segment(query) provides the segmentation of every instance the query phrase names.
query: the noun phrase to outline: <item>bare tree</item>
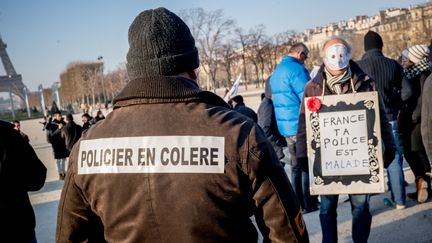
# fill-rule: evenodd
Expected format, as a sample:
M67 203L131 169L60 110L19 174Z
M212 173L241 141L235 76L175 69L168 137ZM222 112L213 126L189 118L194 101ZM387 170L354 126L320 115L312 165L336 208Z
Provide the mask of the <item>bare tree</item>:
M264 82L264 77L265 61L266 63L265 56L265 50L267 43L268 45L267 37L265 33L265 29L266 29L264 25L258 25L251 29L250 28L249 34L250 44L248 49L250 54L248 55L249 61L253 64L255 72L256 82L256 86L259 87L259 84Z
M245 87L246 91L247 89L248 79L247 64L247 60L246 55L247 49L249 45L249 36L246 34L244 32L242 28L236 28L234 32L237 37L237 40L242 50L241 55L240 55L243 62L243 76Z
M220 56L219 55L223 40L230 32L234 25L234 20L225 17L222 8L214 11L206 12L202 9L190 9L181 11L180 15L183 18L190 28L193 35L197 42L199 50L202 70L204 71L208 78L210 78L215 89L217 85L216 80L216 76L218 69ZM207 88L210 89L210 85L206 84Z
M185 21L190 29L192 34L196 41L201 35L201 31L203 27L206 18L205 14L206 15L205 11L201 8L194 8L192 9L182 10L179 12L179 16Z
M100 69L100 65L103 65L99 62L92 62L82 66L82 70L81 74L84 82L86 82L90 85L88 86L92 99L92 105L96 104L96 96L100 96L100 95L102 91L100 84L98 81L99 80L98 75Z
M102 78L100 74L99 76L100 70L101 62L91 62L87 63L79 62L69 64L66 70L60 76L60 80L61 86L60 91L63 104L71 104L80 102L89 104L89 98L92 97L92 103L95 105L96 101L101 102L103 95L102 82Z
M203 69L212 80L214 90L216 87L216 74L218 69L218 65L219 53L218 51L222 45L222 41L224 37L228 34L234 23L232 19L227 18L226 20L224 17L223 10L219 9L206 14L206 18L203 26L202 27L202 38L198 38L201 49L201 59L203 62Z
M29 95L29 104L31 108L32 106L32 108L36 107L37 110L37 107L41 107L40 94L38 91L33 91L35 92L30 92Z
M117 69L107 74L104 78L105 78L105 82L108 83L107 88L108 88L108 92L110 92L112 97L114 98L127 84L129 80L128 77L125 63L121 63L117 68Z
M295 31L291 30L289 30L284 32L276 34L270 38L268 47L266 55L267 57L266 67L269 74L273 72L277 65L280 61L283 56L287 54L289 48L293 43L293 36L295 35Z
M226 80L227 80L225 85L229 87L232 86L233 77L232 73L235 60L236 59L234 46L231 41L227 41L226 43L222 45L221 50L221 64L224 68L226 73Z
M53 104L53 93L51 88L44 88L43 91L42 90L44 96L45 102L46 105L50 105Z

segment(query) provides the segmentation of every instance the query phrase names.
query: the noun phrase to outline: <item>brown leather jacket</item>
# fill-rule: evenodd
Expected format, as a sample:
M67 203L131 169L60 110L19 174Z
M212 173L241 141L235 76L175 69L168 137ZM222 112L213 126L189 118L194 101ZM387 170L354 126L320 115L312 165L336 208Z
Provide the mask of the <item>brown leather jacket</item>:
M288 179L271 146L259 127L249 119L229 109L222 99L209 92L201 91L194 81L177 77L154 77L144 80L132 80L115 100L115 109L106 118L89 129L73 149L59 207L56 240L60 242L104 242L257 242L257 232L250 218L254 215L265 242L308 242L308 234L301 214L301 210ZM148 136L205 136L222 137L224 141L224 173L98 173L78 174L78 167L83 166L83 153L79 154L85 143L94 139L130 138Z

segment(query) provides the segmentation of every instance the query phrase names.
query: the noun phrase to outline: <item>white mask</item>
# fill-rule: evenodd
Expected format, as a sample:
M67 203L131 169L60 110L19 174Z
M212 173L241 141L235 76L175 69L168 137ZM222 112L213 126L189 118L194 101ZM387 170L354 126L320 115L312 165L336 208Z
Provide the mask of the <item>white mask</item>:
M326 48L325 54L324 61L327 67L328 68L332 70L339 70L343 69L347 67L351 58L351 56L346 46L342 44L335 44L330 46Z

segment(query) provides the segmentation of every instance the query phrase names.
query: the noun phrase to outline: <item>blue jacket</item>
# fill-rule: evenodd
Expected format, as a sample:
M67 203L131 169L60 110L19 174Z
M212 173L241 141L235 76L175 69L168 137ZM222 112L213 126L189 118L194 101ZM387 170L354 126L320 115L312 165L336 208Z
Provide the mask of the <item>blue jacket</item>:
M278 128L280 132L284 137L289 136L295 136L297 132L299 110L305 86L310 79L309 73L301 63L296 58L289 56L285 56L275 69L270 80L270 85L272 92L276 118Z

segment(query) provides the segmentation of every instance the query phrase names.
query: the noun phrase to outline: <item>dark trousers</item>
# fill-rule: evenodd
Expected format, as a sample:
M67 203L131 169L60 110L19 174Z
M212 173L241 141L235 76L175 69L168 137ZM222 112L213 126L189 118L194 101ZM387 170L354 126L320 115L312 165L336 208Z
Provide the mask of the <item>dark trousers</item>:
M307 212L309 212L317 210L318 200L318 196L311 196L309 188L310 187L308 166L307 162L301 162L297 160L296 155L296 140L295 136L286 137L288 147L292 169L292 185L297 198L300 203L302 208Z
M370 195L366 194L358 194L356 195L349 195L351 204L352 218L352 236L353 242L358 243L366 243L369 237L372 219L372 216L369 209L369 203ZM338 241L337 230L337 208L339 195L321 195L320 220L322 232L322 243L335 243Z
M401 133L404 156L414 174L416 178L420 177L427 181L430 189L430 177L425 174L431 171L431 167L424 147L421 142L422 140L420 131L419 124L412 123L410 117L405 117L400 121L401 127ZM413 147L413 141L415 144ZM416 140L419 139L419 141Z

